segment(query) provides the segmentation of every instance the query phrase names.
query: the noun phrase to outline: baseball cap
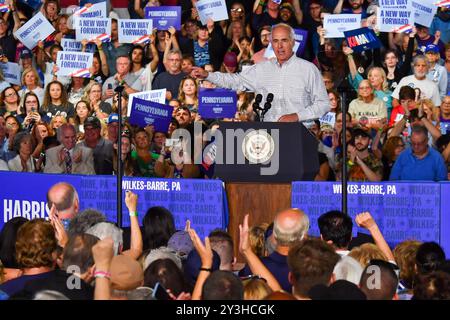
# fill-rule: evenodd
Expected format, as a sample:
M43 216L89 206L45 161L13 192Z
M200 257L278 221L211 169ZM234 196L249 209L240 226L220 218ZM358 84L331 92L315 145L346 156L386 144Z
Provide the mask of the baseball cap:
M118 114L114 113L110 114L108 118L107 123L108 124L116 122L120 121L119 120Z
M353 133L353 137L361 136L365 137L369 137L370 139L370 135L369 132L360 127L356 127L355 129L354 127Z
M427 45L425 49L425 53L429 52L438 53L439 53L439 48L438 46L433 44L428 44L430 45Z
M84 123L84 128L86 128L88 126L93 126L91 127L96 128L100 129L101 128L101 124L99 119L95 117L91 116L87 118Z
M32 58L32 54L30 50L26 49L23 49L21 53L20 58L23 59Z
M125 291L133 290L142 285L144 281L144 274L139 262L126 255L118 255L113 257L110 267L111 279L111 284L113 289Z
M225 66L230 68L235 67L237 67L237 57L236 53L232 52L227 52L224 57L224 61L223 62Z

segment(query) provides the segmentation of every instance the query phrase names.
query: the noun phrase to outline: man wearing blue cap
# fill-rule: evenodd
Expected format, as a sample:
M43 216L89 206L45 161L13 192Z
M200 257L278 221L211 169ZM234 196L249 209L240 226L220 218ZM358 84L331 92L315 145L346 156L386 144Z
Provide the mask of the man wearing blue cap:
M442 100L446 95L447 91L447 72L446 68L438 64L440 57L440 53L439 48L436 44L431 44L426 46L425 53L426 58L429 63L429 70L426 77L438 85L440 96Z

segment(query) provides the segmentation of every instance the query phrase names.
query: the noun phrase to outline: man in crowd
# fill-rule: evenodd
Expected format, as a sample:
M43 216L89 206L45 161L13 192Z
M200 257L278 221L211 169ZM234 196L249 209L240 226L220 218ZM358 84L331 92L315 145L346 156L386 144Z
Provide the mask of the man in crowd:
M152 88L154 90L166 88L166 100L177 99L179 87L181 80L187 75L181 71L181 67L182 55L180 51L172 49L168 54L167 71L159 74L155 79L153 83Z
M99 175L111 175L113 172L113 144L111 141L104 139L101 135L101 124L99 119L91 116L87 118L84 124L84 129L85 133L84 137L84 141L80 143L83 147L86 147L93 150L93 154L94 162L95 173Z
M250 90L262 94L265 100L269 93L273 94L272 106L265 116L266 121L293 122L302 121L319 118L330 109L328 96L320 73L316 66L309 62L295 56L293 50L295 42L293 29L289 25L279 24L272 28L271 41L275 53L276 59L257 64L238 74L226 74L218 72L210 73L199 67L194 67L192 73L194 77L207 80L223 87L241 91ZM299 78L299 74L304 75Z
M124 87L124 91L128 94L143 91L143 87L142 82L136 81L137 77L132 75L130 72L131 62L129 55L123 55L118 57L116 61L116 65L117 73L107 79L103 85L102 89L103 93L103 97L108 103L112 104L112 98L114 94L115 89L120 85Z
M287 260L289 251L294 245L306 237L309 227L309 218L304 212L298 209L288 209L277 214L274 220L273 236L276 242L276 248L274 252L267 257L262 258L262 262L278 281L283 289L288 292L291 292L291 284L287 276L289 271L288 262ZM239 274L242 276L251 275L249 267L245 267Z
M64 124L57 130L58 140L61 144L61 145L51 148L46 151L46 163L44 169L44 173L55 173L78 174L95 174L93 152L88 148L79 144L76 144L76 132L75 127L71 124Z
M419 88L421 92L420 99L431 99L435 106L439 106L441 103L441 99L439 94L439 90L437 84L432 81L427 79L427 75L429 68L429 64L427 60L423 55L420 55L415 57L413 61L414 69L414 74L403 78L401 80L392 94L393 100L393 107L399 106L399 93L400 89L404 86L410 86L415 89Z
M270 42L271 26L267 25L260 28L259 33L262 49L258 51L252 56L252 60L256 63L257 63L268 60L268 59L264 57L264 55L268 46Z
M422 126L416 125L411 128L411 147L406 149L400 154L395 162L390 175L390 180L409 180L432 181L438 181L447 180L447 168L441 154L429 146L428 130Z
M65 182L61 182L54 185L49 189L47 193L47 197L48 207L51 208L54 204L55 206L57 216L63 224L67 231L70 221L79 213L79 199L78 194L76 190L71 184Z

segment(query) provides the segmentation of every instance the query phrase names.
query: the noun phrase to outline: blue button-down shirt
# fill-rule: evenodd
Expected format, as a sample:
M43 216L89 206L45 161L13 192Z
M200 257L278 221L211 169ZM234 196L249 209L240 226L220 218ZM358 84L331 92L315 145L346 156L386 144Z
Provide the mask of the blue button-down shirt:
M390 180L409 180L436 181L447 180L447 168L441 154L437 151L429 147L428 154L422 159L418 159L413 153L411 148L408 148L399 155L391 171Z

